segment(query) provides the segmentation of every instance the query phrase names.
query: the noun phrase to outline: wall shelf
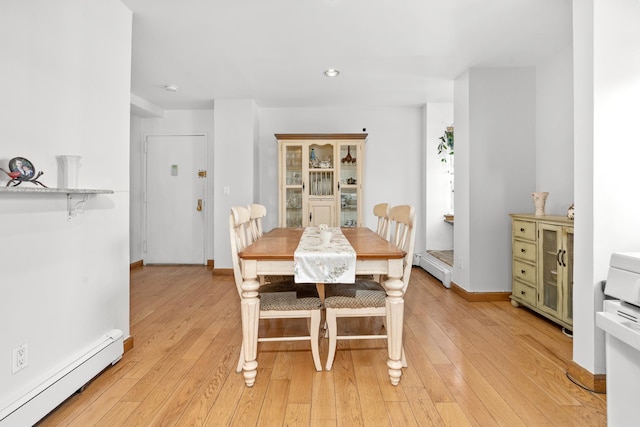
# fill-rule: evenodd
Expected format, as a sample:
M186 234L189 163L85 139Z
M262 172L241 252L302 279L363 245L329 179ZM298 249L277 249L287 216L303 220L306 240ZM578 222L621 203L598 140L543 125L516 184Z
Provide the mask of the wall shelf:
M0 187L0 194L64 194L67 198L67 219L69 220L74 217L83 212L84 204L91 195L102 194L113 194L114 190L92 189L51 188L35 187Z

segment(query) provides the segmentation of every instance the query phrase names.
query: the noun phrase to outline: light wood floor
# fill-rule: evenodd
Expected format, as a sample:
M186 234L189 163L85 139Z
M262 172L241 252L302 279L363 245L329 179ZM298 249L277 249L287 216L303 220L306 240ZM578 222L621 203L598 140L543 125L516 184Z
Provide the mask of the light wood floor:
M419 268L413 270L405 306L405 346L409 368L405 369L399 387L390 386L386 369L385 340L341 341L332 372L315 372L308 343L260 343L258 375L255 387L245 388L243 376L235 372L241 339L238 296L231 276L212 276L210 270L199 266L160 266L135 269L131 273L131 332L136 344L119 363L108 369L43 420L40 425L165 426L361 426L606 426L606 396L590 393L572 383L564 373L572 355L572 342L557 326L522 308L513 308L509 302L468 303ZM303 320L271 321L262 333L290 332L307 327ZM379 321L351 319L346 327L354 332L366 326L380 329ZM321 347L323 362L327 347L324 338Z

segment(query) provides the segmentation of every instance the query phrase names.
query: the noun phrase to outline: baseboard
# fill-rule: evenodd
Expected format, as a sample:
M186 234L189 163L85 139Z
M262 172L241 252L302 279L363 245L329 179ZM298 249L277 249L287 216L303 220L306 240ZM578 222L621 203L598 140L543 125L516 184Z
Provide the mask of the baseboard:
M212 269L212 273L213 275L226 276L233 276L233 269L231 268L221 268L217 269Z
M589 390L600 393L606 393L606 374L593 374L572 360L567 367L567 375L575 382L579 385Z
M141 260L137 261L136 261L130 264L130 270L143 267L143 261Z
M123 349L124 353L128 352L129 350L133 349L134 345L134 338L131 336L130 336L124 340L123 345Z
M510 301L511 291L501 292L470 292L456 284L455 282L451 282L451 289L457 294L467 301L470 302L483 302L506 301Z
M108 366L116 363L123 355L123 342L122 331L112 329L82 350L70 355L70 359L61 365L59 369L51 375L39 380L40 382L29 386L4 408L0 408L0 426L20 426L33 425L88 382Z
M451 275L452 267L427 252L422 254L418 255L418 265L437 279L442 282L443 286L447 288L451 288Z

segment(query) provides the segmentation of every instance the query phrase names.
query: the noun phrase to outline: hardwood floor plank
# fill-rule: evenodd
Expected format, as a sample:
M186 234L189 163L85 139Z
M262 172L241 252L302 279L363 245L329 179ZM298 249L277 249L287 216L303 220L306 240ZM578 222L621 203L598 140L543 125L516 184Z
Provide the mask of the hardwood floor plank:
M470 423L466 416L457 403L436 403L436 406L440 415L443 420L445 426L458 427L462 427L470 426L474 425Z
M292 427L304 427L309 426L311 422L310 417L311 408L311 404L287 404L284 420L282 424L283 426Z
M409 403L405 401L406 402L386 402L386 408L389 415L390 423L393 426L418 427L420 426L417 422L414 415Z
M131 332L136 346L87 385L82 393L74 394L37 425L42 426L88 425L116 426L155 425L190 426L217 426L294 425L321 427L380 425L457 426L523 425L532 426L606 426L606 396L588 392L567 380L565 370L572 357L572 342L556 325L525 309L512 307L509 302L467 302L422 270L414 267L405 302L404 344L409 367L404 370L399 386L392 386L388 380L386 340L339 341L332 371L315 372L308 342L271 342L258 344L258 374L254 387L245 387L243 375L235 372L241 341L239 298L232 276L214 276L204 266L147 266L131 271ZM306 321L292 319L260 322L260 335L306 333ZM384 329L381 319L343 319L342 328L354 334ZM326 363L327 338L320 341L321 361Z
M363 421L365 426L386 426L390 425L385 405L374 368L370 366L354 366L354 369L362 412Z
M235 369L238 356L239 348L232 346L218 346L216 350L218 357L210 357L206 359L211 366L211 370L203 377L198 389L189 403L185 408L182 415L177 424L184 426L199 426L204 424L214 404L220 396L227 379L235 377ZM226 390L228 394L224 394L224 400L235 394L230 390ZM239 387L235 391L239 397L243 389ZM230 420L231 416L227 418Z
M412 412L419 426L426 426L441 427L445 425L443 420L437 408L424 387L413 388L405 388L407 399L411 407Z
M336 400L334 376L333 371L325 371L313 376L312 381L312 396L311 419L315 421L325 420L336 420Z
M336 351L333 367L336 397L336 413L338 426L364 426L361 406L354 369L352 362L351 353L344 351ZM339 342L341 348L345 348L345 342Z
M101 394L100 399L95 401L86 407L66 425L70 427L82 427L90 425L94 425L113 409L120 397L130 389L137 381L136 379L119 379L114 385Z
M163 407L169 406L166 403L182 380L192 368L195 362L192 360L183 360L179 359L176 363L169 367L167 374L160 381L156 383L155 387L144 395L144 397L140 404L132 414L126 424L134 426L141 426L158 425L162 421L156 417ZM172 402L173 406L177 402Z
M289 395L290 380L282 379L271 379L269 383L259 415L257 426L264 427L278 426L283 425L284 420L287 407L287 399L284 397Z

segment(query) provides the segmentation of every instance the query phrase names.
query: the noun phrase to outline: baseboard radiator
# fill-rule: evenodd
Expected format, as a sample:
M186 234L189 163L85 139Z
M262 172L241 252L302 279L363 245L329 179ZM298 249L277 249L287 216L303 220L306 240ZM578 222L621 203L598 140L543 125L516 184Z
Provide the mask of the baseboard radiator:
M452 267L427 252L418 255L419 259L419 266L441 281L444 287L449 288L451 287L451 273Z
M120 360L123 354L123 332L119 330L111 330L77 355L65 366L48 378L0 410L0 427L33 425L63 402L74 393L79 390L106 367L115 363Z

